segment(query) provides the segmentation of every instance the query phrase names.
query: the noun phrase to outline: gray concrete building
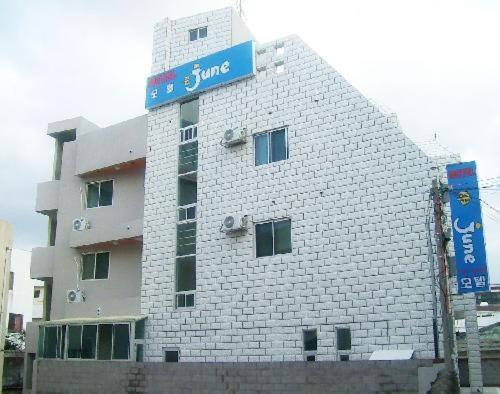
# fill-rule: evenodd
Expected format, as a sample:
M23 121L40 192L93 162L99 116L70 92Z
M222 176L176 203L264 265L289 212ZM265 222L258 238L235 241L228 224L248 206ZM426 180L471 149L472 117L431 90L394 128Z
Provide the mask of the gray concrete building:
M31 277L45 281L45 321L28 329L26 369L28 373L35 358L209 362L366 360L375 350L412 350L416 358L433 358L436 339L433 334L433 287L428 258L426 222L433 163L401 130L395 116L381 111L295 35L262 44L256 43L253 36L231 7L176 20L165 19L154 26L152 76L148 82L148 101L167 96L167 100L149 106L149 114L102 129L81 117L49 124L48 135L55 139L54 180L39 185L35 210L49 217L49 245L33 250ZM196 90L198 85L232 71L234 66L222 56L245 45L251 49L252 70L243 77ZM208 56L221 62L204 69ZM181 86L167 83L181 77Z
M26 345L26 382L29 389L32 364L36 356L51 358L69 358L132 359L136 353L129 332L135 331L135 322L141 319L140 306L142 233L144 197L144 177L146 146L146 116L142 116L102 129L81 117L48 124L47 135L55 139L55 150L53 179L37 186L36 211L48 217L48 240L46 246L33 249L31 267L31 277L45 282L45 298L42 323L28 325ZM86 343L98 337L100 342L99 353L95 344L86 348Z

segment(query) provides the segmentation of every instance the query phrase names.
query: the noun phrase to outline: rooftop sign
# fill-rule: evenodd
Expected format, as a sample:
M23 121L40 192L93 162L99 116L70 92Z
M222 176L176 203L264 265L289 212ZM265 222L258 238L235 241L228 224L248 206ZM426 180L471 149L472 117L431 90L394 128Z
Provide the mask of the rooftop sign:
M162 73L149 77L147 83L145 109L149 109L185 98L187 96L198 93L254 75L255 71L254 50L254 45L251 40L171 69Z
M447 165L447 175L450 188L450 198L451 214L456 262L458 289L458 294L484 292L489 290L489 282L481 210L475 162L462 163Z

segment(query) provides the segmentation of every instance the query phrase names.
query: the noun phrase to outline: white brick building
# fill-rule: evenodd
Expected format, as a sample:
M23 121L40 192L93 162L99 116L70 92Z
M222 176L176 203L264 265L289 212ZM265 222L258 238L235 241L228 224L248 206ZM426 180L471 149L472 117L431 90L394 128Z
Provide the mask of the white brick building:
M144 361L162 361L170 356L185 361L275 361L302 360L310 354L318 360L336 360L346 354L352 359L367 359L375 349L415 349L417 358L433 357L432 298L425 224L431 176L431 161L403 134L395 117L383 113L295 35L256 46L256 74L252 77L198 94L188 111L198 136L180 145L181 100L149 111L146 158L141 303L141 313L147 316ZM173 21L167 19L155 25L152 75L252 39L252 36L231 8L227 8ZM248 231L231 236L220 231L225 216L234 214L249 215ZM247 130L247 143L227 148L220 143L226 129ZM185 178L178 164L185 156L182 146L194 147L198 165ZM177 231L195 233L195 253L180 252ZM180 203L180 183L188 182L192 204ZM195 217L179 209L179 205L195 209ZM271 150L262 163L260 146ZM257 243L256 227L263 235ZM186 220L178 224L180 212ZM276 131L276 135L261 134Z

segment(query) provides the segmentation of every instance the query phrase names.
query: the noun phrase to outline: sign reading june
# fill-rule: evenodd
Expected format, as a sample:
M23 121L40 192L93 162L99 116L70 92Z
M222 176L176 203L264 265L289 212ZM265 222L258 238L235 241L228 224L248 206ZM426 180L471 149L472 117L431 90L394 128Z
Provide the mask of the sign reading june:
M458 289L459 294L484 292L489 291L489 282L485 247L477 176L475 162L467 162L447 165L447 173L448 183L451 189L450 194L451 215L456 262Z
M175 101L190 95L204 91L221 85L230 83L255 74L254 47L252 40L243 43L187 63L150 77L147 81L146 100L146 110Z

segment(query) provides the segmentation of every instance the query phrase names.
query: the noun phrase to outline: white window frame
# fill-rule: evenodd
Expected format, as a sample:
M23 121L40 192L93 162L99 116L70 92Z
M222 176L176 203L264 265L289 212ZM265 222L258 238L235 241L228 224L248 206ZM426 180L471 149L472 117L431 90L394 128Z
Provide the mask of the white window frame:
M113 179L105 179L107 180L94 181L86 182L85 185L85 208L87 209L91 209L107 207L111 207L114 205L115 189L115 180ZM101 190L101 183L108 182L110 181L112 182L113 190L112 194L111 203L110 205L102 205L104 206L99 205L100 196ZM88 186L91 184L99 184L99 191L98 200L97 198L98 205L94 207L88 207Z
M180 145L181 145L196 141L198 140L198 123L182 128L179 128L180 136L179 146Z
M256 222L254 224L254 254L255 258L261 258L277 256L292 253L293 251L292 236L291 238L292 228L292 217L284 217L282 218L274 219ZM265 224L268 223L272 223L273 250L273 254L268 256L261 256L257 257L257 241L256 226L261 224ZM274 225L275 222L287 221L290 220L290 242L291 248L290 252L286 253L275 254L275 248Z
M197 207L197 203L191 203L193 204L189 204L177 207L177 222L178 224L182 224L196 221L197 215L197 211L196 213ZM195 209L195 214L194 218L190 219L187 218L187 209L192 208L194 207ZM182 209L184 209L186 213L186 219L179 219L179 211Z
M191 42L192 42L207 38L208 36L208 25L204 26L203 26L188 30L188 41ZM200 37L200 30L203 30L201 29L206 29L206 33L205 37ZM191 32L196 32L196 38L193 40L191 40Z
M289 126L284 126L270 130L269 130L253 134L254 140L254 167L258 167L271 164L272 163L277 163L288 160L290 155L289 156L288 131ZM285 131L285 138L286 158L282 160L276 161L271 161L272 143L271 134L276 131L280 131L284 129ZM255 141L258 136L265 135L263 134L267 134L267 145L268 149L267 156L268 162L256 165L256 145Z
M99 250L101 251L81 253L82 258L81 275L81 280L84 281L100 281L109 280L110 276L111 266L111 251L107 250ZM97 279L95 278L96 266L96 258L98 253L107 253L109 254L108 267L108 273L107 278ZM91 279L83 279L83 256L86 255L91 255L93 254L94 256L94 267L93 278Z

